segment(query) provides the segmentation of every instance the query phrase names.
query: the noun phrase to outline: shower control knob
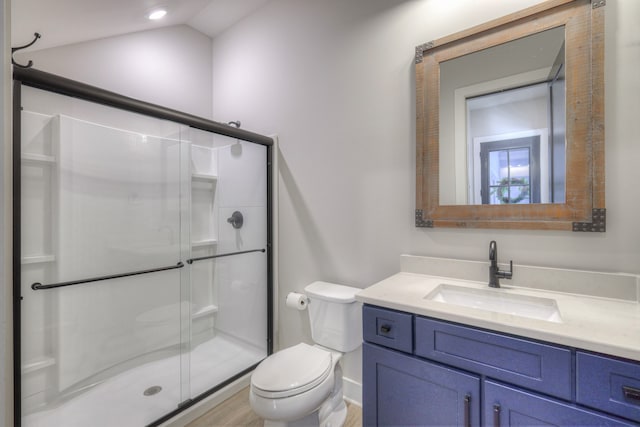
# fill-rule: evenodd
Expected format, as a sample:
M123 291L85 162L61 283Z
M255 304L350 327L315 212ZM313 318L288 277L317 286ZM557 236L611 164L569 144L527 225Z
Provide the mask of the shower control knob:
M232 216L227 219L227 222L231 224L232 225L234 229L240 229L243 225L243 216L241 212L237 211L236 211L234 212L233 212Z

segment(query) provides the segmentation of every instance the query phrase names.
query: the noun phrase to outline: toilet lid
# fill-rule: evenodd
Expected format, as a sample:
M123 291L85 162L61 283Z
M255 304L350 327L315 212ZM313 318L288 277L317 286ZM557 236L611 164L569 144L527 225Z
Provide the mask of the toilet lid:
M331 352L302 343L277 352L265 359L254 371L251 378L252 385L258 394L267 394L271 397L284 397L304 392L318 385L329 375L332 367L332 357Z

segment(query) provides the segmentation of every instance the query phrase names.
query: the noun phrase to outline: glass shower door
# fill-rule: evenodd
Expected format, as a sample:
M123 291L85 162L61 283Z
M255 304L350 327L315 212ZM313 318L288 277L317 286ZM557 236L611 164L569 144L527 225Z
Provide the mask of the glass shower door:
M266 147L192 128L189 137L191 144L191 224L190 231L191 249L190 266L192 311L191 316L190 389L191 397L197 397L211 388L212 384L219 384L250 368L267 356L267 288L267 154Z
M271 352L273 323L272 302L270 208L272 139L138 101L38 71L17 71L14 76L14 113L20 124L14 128L14 190L19 202L14 205L14 321L21 334L14 338L17 425L32 427L123 427L156 426L246 374Z
M27 87L22 87L22 123L21 290L22 426L144 426L174 410L184 401L189 379L184 377L185 356L181 351L188 336L187 314L191 309L185 295L188 272L181 261L188 252L188 222L182 189L189 160L181 137L186 127Z

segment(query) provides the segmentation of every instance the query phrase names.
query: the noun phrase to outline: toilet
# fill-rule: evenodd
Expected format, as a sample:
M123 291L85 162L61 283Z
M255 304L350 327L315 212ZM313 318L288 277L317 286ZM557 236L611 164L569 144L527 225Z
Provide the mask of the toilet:
M315 345L303 343L278 351L261 362L251 375L250 404L255 413L264 419L265 427L288 426L307 426L340 427L345 421L347 410L343 396L342 371L339 362L343 354L354 350L362 344L362 308L360 303L355 300L355 295L361 289L324 282L315 282L305 287L305 292L309 300L308 307L312 337Z

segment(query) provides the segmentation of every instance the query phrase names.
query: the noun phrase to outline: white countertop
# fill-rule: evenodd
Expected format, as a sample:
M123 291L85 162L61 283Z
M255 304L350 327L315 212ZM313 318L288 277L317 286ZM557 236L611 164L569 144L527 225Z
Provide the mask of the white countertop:
M609 298L539 289L512 286L503 284L497 291L527 296L555 299L562 319L559 323L494 312L433 301L424 298L442 284L447 284L475 288L487 288L487 283L406 272L400 272L357 293L356 299L364 303L398 310L416 314L540 340L640 361L640 305L637 301Z

